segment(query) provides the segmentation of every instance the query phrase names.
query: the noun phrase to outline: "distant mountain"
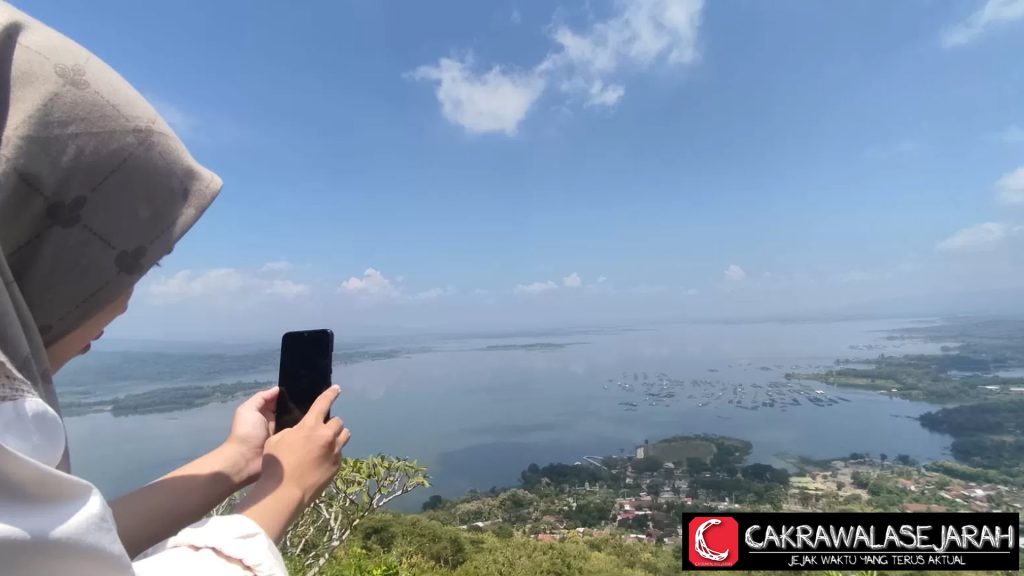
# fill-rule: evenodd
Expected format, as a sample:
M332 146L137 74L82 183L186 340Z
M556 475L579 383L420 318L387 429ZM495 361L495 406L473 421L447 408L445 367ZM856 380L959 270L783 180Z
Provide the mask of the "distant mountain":
M910 296L871 301L844 307L836 310L837 313L856 314L870 314L889 317L910 316L1003 316L1007 315L1016 316L1024 315L1024 287L1017 287L983 291L957 292Z
M280 343L271 341L240 343L230 343L211 341L177 341L155 340L138 340L111 338L103 338L96 343L95 349L103 351L118 352L147 352L241 354L278 348Z

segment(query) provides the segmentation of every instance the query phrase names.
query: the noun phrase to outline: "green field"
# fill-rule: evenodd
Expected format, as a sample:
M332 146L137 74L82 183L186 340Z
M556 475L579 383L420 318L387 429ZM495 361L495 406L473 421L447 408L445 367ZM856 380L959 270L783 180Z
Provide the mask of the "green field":
M737 465L741 464L753 447L748 441L728 437L712 435L697 435L695 436L677 436L657 441L649 446L649 455L667 462L685 463L690 458L697 458L708 464L714 459L719 459L723 462L731 462Z
M683 437L663 440L650 445L651 455L668 462L686 462L688 458L699 458L705 462L709 462L716 452L716 446L711 442L704 439Z

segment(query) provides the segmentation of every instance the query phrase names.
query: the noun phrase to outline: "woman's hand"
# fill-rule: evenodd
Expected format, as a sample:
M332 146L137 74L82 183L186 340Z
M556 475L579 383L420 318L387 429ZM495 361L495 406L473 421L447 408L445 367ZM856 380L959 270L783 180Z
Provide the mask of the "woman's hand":
M275 408L278 392L277 387L256 394L237 408L228 440L214 450L156 481L110 503L122 542L129 555L133 557L200 519L237 490L259 478L265 445L273 430Z
M238 480L243 486L252 483L260 476L265 446L269 438L274 434L275 412L279 390L276 386L268 390L258 392L239 406L235 412L230 433L224 444L224 449L235 455L240 470Z
M341 450L350 440L350 432L338 417L324 421L340 392L338 386L332 386L319 396L303 419L295 426L279 432L267 441L264 449L262 470L258 479L236 510L254 520L274 540L280 539L295 516L318 496L335 476L341 464Z
M268 482L274 483L279 482L302 493L305 505L315 499L333 478L340 467L342 447L346 446L351 433L345 428L342 420L337 417L324 421L330 411L331 406L340 393L340 389L335 385L330 387L320 395L303 418L296 426L283 430L268 441L264 451L264 468L269 474Z

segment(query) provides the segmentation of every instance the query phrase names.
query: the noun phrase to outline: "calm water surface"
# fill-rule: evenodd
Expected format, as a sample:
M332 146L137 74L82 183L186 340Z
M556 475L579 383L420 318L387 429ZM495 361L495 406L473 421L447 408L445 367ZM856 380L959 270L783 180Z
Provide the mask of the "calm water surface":
M822 408L806 403L786 409L741 410L726 402L735 386L782 382L784 372L830 366L837 358L870 358L880 352L851 350L850 345L881 344L887 354L937 351L938 345L909 342L887 342L883 331L907 323L874 321L831 323L690 324L658 326L641 330L520 338L437 341L433 352L334 368L344 393L335 408L354 432L348 454L384 453L415 458L430 468L435 492L454 497L472 488L515 485L519 472L531 462L578 461L584 455L620 454L645 441L678 434L717 433L748 439L755 445L752 460L777 464L782 453L822 457L844 455L854 451L909 455L922 461L945 457L950 438L928 432L912 419L934 407L849 389L822 391L849 400ZM116 418L104 413L71 418L67 420L74 472L96 483L108 497L114 497L153 479L215 446L226 435L234 405L219 404L182 412ZM651 380L661 372L676 380L701 380L699 395L721 390L726 395L701 407L702 396L690 400L691 383L666 405L650 406L636 390L645 372ZM573 344L560 349L483 351L486 346L539 342ZM274 379L275 373L244 371L222 375L224 383L244 377ZM637 402L631 411L620 402ZM405 504L413 505L431 492ZM632 384L626 391L618 383Z

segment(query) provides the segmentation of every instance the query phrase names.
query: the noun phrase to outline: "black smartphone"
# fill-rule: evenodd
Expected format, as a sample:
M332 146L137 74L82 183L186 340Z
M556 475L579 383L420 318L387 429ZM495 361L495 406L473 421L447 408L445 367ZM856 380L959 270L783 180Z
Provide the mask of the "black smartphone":
M332 331L327 329L287 332L282 338L279 373L279 394L276 409L276 419L275 432L294 426L304 417L317 397L331 385L334 337Z

